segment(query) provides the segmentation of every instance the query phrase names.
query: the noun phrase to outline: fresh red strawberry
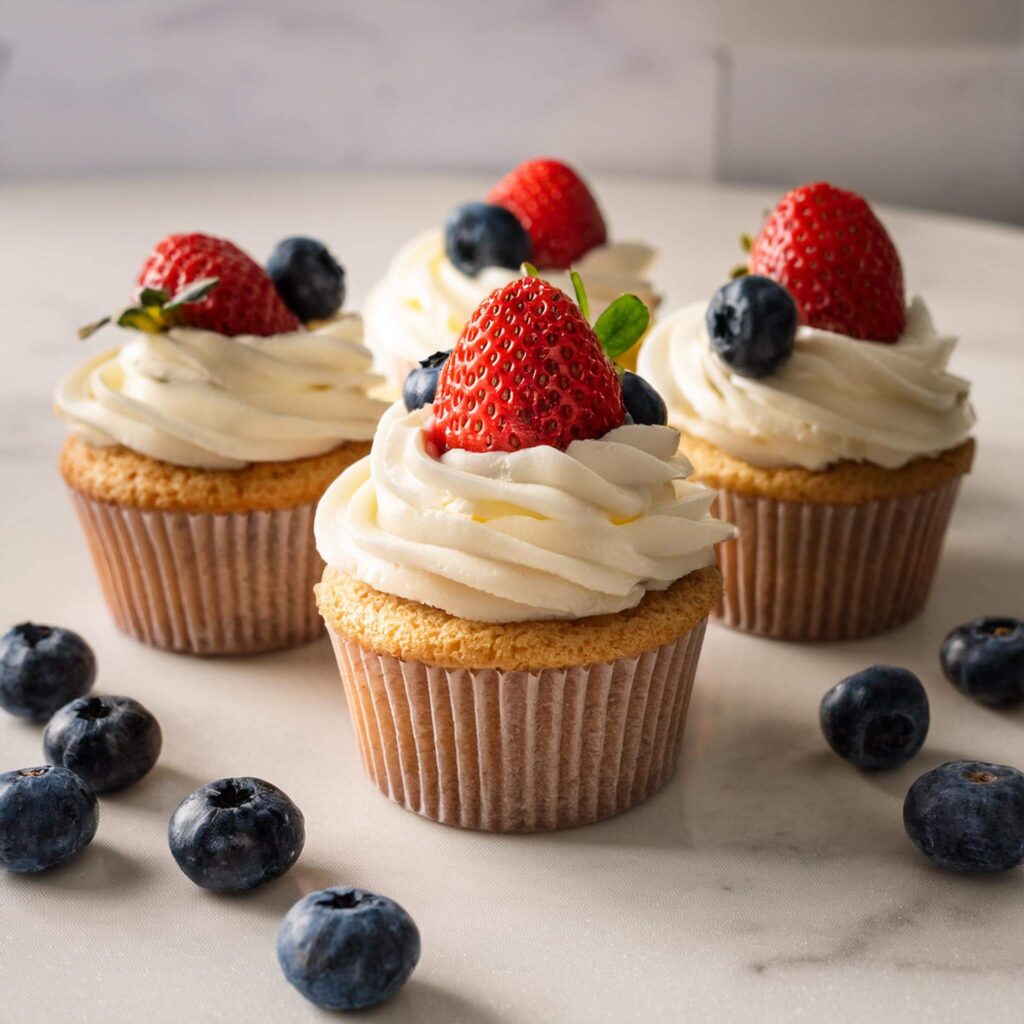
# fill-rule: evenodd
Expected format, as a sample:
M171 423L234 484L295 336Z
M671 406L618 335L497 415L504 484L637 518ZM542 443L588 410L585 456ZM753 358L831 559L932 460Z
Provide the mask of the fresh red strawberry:
M228 336L247 334L264 336L296 330L301 324L284 303L267 273L251 258L231 242L200 233L169 235L156 245L145 260L137 280L138 292L147 287L175 295L186 285L205 278L218 278L218 284L200 301L181 306L178 321L188 326L206 329Z
M794 297L802 323L865 340L894 343L902 334L905 323L905 300L901 259L890 237L863 197L822 182L802 186L787 193L768 217L754 241L749 260L749 272L769 277L784 286Z
M540 268L567 268L591 249L607 241L607 229L599 207L585 184L573 169L561 162L550 159L536 159L519 165L494 186L487 197L487 202L504 207L515 215L529 234L532 245L532 262Z
M434 419L433 439L441 451L452 448L477 452L512 451L546 444L564 450L574 440L600 437L625 421L625 410L620 382L594 331L576 303L559 289L536 277L522 277L497 290L483 301L467 324L441 372L433 405Z

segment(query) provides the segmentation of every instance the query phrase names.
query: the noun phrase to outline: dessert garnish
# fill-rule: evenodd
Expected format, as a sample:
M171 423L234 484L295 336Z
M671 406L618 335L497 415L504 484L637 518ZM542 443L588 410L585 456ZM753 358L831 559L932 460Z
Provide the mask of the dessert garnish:
M451 262L464 273L470 276L476 276L487 267L504 267L515 269L531 258L531 242L527 232L514 214L502 206L479 202L470 202L459 207L450 215L445 227L445 252Z
M331 318L342 306L345 296L345 275L342 267L323 243L310 237L292 236L278 243L267 262L267 272L287 307L304 323Z
M169 235L156 245L144 262L137 279L136 303L113 318L108 316L79 330L79 336L85 338L113 320L120 326L135 328L147 333L158 333L176 325L208 330L226 336L245 335L268 336L298 330L300 321L285 304L267 272L233 243L203 233Z
M544 444L565 450L573 440L599 437L624 423L626 415L620 378L612 361L637 342L649 324L649 311L636 296L624 295L611 304L592 327L588 320L589 304L579 275L571 274L578 301L537 276L536 268L526 265L525 275L494 291L478 306L440 372L433 404L434 422L430 432L438 450L513 451Z
M747 275L727 283L714 294L706 314L706 323L712 348L726 365L739 375L752 378L762 378L776 371L792 354L798 323L797 307L786 288L761 275Z
M992 707L1009 708L1024 703L1024 621L1007 616L988 616L959 625L947 635L941 647L940 660L945 677L964 694Z
M863 197L821 181L799 187L787 193L769 215L750 245L748 273L766 276L784 286L794 298L802 324L864 340L895 343L904 331L906 316L903 276L899 253L886 230Z
M919 751L927 735L930 722L930 710L926 691L917 676L904 668L876 665L847 677L827 692L822 699L819 711L820 725L827 741L836 754L860 769L871 770L891 769L906 763Z
M503 207L513 213L528 233L532 246L532 262L542 269L566 269L592 249L607 242L607 229L598 204L580 176L568 165L554 159L535 159L522 163L511 171L494 186L486 198L486 202Z

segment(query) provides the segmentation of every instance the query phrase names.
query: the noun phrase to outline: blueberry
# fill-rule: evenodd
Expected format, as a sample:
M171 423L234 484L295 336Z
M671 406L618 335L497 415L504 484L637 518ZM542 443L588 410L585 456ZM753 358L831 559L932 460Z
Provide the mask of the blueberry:
M69 703L55 713L43 733L44 752L49 762L68 768L89 783L96 792L115 790L135 783L149 772L157 762L162 744L162 733L157 720L147 709L131 698L114 696L80 698Z
M0 707L16 716L43 722L67 702L88 692L93 685L96 674L96 659L91 649L79 635L65 628L25 623L13 627L0 640Z
M943 642L940 653L940 662L947 679L963 693L983 703L996 707L1011 707L1024 702L1024 622L1010 617L985 617L964 624L951 631Z
M436 394L437 383L441 370L451 351L444 351L435 353L419 363L418 367L409 372L403 384L403 400L407 410L411 412L433 402Z
M322 242L306 237L289 237L278 243L268 260L267 271L285 304L302 322L328 318L341 308L345 297L345 272Z
M919 751L927 735L930 719L929 703L924 687L914 674L902 668L873 666L844 679L825 694L820 705L820 725L827 741L837 754L859 768L871 770L893 768L905 763Z
M728 283L716 292L707 310L706 321L712 347L723 362L739 375L754 378L762 378L774 372L792 354L798 322L797 306L787 290L772 280L758 275L747 275Z
M277 938L277 957L287 980L306 998L324 1009L352 1011L375 1006L393 997L412 973L420 957L420 937L417 927L405 910L391 899L356 888L344 887L313 892L296 903L285 917Z
M961 760L945 763L919 777L908 791L903 810L904 825L909 836L922 852L942 868L959 872L990 873L1008 870L1024 863L1024 774L1012 767L982 762Z
M621 381L623 397L626 410L634 423L648 425L666 425L668 418L667 408L661 396L645 379L634 373L625 371Z
M305 841L304 817L296 805L277 787L256 777L224 778L201 787L183 800L170 819L168 836L171 852L183 872L197 885L215 891L233 892L250 890L285 873L299 857Z
M65 862L81 852L93 839L98 828L99 810L95 793L87 783L66 768L49 765L0 773L0 866L12 872L27 873L38 872Z
M514 214L500 206L474 201L459 207L450 215L445 227L445 251L452 264L469 276L475 276L486 267L493 266L516 269L531 256L531 244L529 235Z

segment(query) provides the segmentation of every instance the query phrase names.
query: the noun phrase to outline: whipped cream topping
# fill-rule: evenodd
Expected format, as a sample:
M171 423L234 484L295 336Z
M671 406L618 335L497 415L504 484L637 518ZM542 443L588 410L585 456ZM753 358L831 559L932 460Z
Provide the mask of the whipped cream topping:
M905 332L895 344L868 342L802 325L798 330L793 355L774 374L756 381L733 373L711 348L705 322L706 303L690 305L666 317L653 329L640 352L638 371L660 392L668 405L670 422L687 433L703 438L730 454L756 466L798 466L817 471L839 460L866 461L887 468L898 468L918 457L934 456L965 441L976 419L968 399L969 383L946 370L956 339L937 333L924 303L916 297L908 308Z
M382 280L371 290L364 307L367 345L375 352L378 367L398 389L412 366L436 352L450 349L483 298L515 277L517 272L503 267L486 267L474 278L460 271L445 255L443 232L435 228L412 239L396 255ZM657 299L646 274L655 257L654 249L635 243L612 243L594 249L575 265L586 286L593 316L598 316L608 304L625 292L637 294L651 308ZM573 293L568 273L544 271L544 277L557 287Z
M361 343L362 326L359 316L347 313L316 330L263 337L241 335L230 337L203 330L178 327L157 335L125 329L126 344L98 356L63 378L55 394L58 411L78 436L96 447L123 445L145 455L177 465L209 469L235 469L251 463L296 459L325 453L343 442L370 440L386 405L367 394L382 382L372 371L372 356Z
M627 425L611 431L599 440L574 441L566 451L539 446L511 453L473 453L451 449L438 458L427 451L423 426L432 412L430 405L411 413L397 402L382 418L370 455L347 469L322 497L315 519L316 546L327 564L376 588L472 620L503 623L553 618L570 619L618 611L637 605L647 591L663 589L690 572L715 562L713 545L734 536L733 527L709 516L713 492L686 480L693 467L677 452L679 432L669 427Z

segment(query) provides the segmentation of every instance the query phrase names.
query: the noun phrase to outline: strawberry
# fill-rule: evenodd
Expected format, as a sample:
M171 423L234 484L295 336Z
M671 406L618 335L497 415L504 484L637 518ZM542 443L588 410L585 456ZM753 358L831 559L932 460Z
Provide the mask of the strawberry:
M231 242L199 233L169 235L158 243L146 258L137 279L138 295L145 289L159 290L169 295L176 295L187 285L202 279L217 278L218 284L201 299L180 307L177 321L187 326L205 329L229 336L247 334L264 336L297 330L300 322L284 303L267 273L251 258Z
M514 214L529 234L532 245L532 260L538 267L564 269L593 248L607 241L607 229L599 207L585 184L572 168L556 160L536 159L519 165L494 186L487 197L487 202L504 207Z
M439 452L451 448L476 452L513 451L546 444L564 450L573 440L599 437L624 422L625 410L621 386L615 369L583 312L565 293L537 277L526 276L492 292L474 312L441 371L433 405L434 422L431 433Z
M802 186L787 193L767 218L751 247L749 273L767 276L785 287L794 297L802 323L864 340L895 342L902 334L905 323L905 301L901 259L890 237L863 197L822 182Z

